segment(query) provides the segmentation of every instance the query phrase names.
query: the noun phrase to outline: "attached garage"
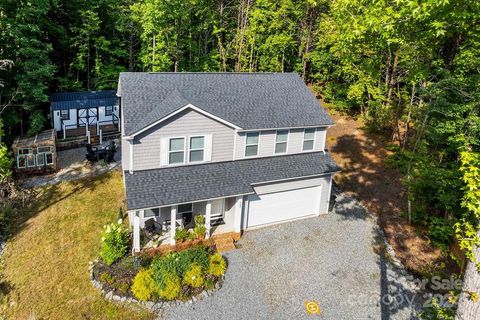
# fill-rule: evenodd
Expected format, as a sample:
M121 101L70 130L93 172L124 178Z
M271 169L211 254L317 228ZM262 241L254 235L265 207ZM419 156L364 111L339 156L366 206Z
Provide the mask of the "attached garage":
M325 177L263 185L254 187L256 194L248 195L247 207L244 224L248 230L248 228L256 227L320 214L326 212L328 204L331 176Z

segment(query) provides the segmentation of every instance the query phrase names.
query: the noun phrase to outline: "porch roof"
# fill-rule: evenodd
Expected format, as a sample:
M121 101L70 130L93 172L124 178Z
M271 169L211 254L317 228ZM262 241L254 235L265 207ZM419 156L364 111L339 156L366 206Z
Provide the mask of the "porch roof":
M204 164L136 171L132 174L125 170L126 201L128 210L158 207L175 204L191 202L244 194L254 193L253 185L272 181L285 180L338 172L339 168L334 161L329 153L317 152L231 161Z

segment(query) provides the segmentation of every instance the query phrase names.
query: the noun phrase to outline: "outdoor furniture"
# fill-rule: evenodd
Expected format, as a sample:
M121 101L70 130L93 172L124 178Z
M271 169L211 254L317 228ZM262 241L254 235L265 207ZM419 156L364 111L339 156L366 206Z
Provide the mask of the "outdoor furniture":
M151 219L149 219L145 221L145 230L148 232L153 233L155 230L155 222L153 218Z
M108 142L101 145L97 147L93 147L91 144L87 144L86 147L87 152L86 157L88 161L93 163L98 161L103 160L107 162L111 162L114 161L114 155L116 150L115 143L114 141L108 141Z

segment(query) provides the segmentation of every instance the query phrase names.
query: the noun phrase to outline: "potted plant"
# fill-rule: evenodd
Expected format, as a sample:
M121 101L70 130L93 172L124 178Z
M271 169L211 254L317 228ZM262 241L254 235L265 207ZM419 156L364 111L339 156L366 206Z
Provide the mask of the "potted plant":
M195 234L197 237L197 238L202 240L205 239L206 232L206 228L205 225L196 225L194 229Z
M176 230L175 235L175 240L181 243L188 238L189 234L189 232L183 228L180 228Z

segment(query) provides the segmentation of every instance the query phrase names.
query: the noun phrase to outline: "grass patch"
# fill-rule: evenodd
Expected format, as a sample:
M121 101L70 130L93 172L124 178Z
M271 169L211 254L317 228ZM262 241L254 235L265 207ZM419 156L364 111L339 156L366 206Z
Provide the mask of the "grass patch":
M90 283L88 271L88 262L98 256L101 244L100 237L103 225L116 220L119 206L124 205L124 195L121 171L113 171L94 178L89 178L38 188L35 199L30 206L18 219L14 235L8 242L4 257L4 276L11 289L7 301L3 304L1 312L9 319L23 319L27 318L46 319L150 319L154 316L146 312L136 312L107 301L99 293Z

